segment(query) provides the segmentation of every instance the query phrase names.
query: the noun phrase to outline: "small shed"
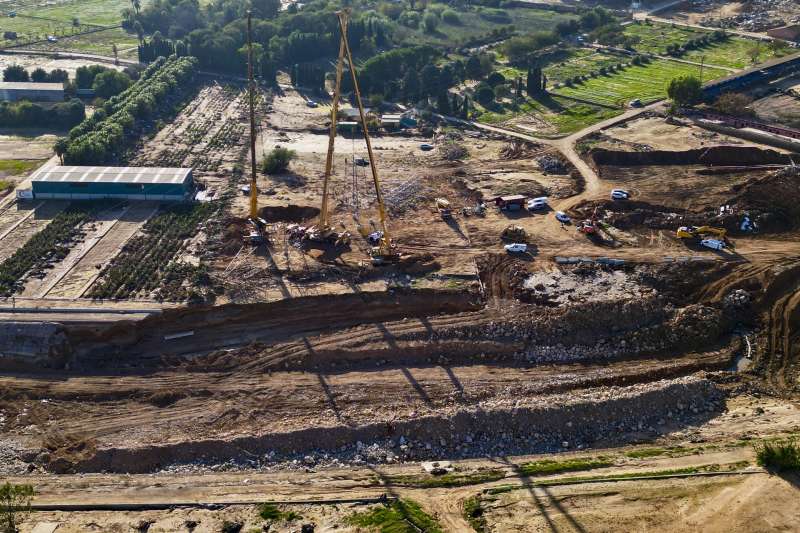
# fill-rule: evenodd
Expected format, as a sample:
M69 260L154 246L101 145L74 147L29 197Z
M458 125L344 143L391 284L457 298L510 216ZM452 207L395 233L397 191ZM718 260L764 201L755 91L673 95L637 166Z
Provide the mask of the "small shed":
M356 132L360 130L360 123L353 121L341 121L337 123L337 131L351 133Z
M527 196L523 195L510 195L508 196L502 196L495 198L495 202L497 206L501 209L521 209L525 204L527 200Z

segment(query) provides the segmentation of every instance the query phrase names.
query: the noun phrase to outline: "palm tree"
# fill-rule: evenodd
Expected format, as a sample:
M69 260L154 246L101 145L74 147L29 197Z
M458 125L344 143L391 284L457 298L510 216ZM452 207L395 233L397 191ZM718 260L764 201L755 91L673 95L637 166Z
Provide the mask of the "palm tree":
M68 144L67 139L62 137L57 140L54 146L54 151L58 156L60 160L61 165L65 164L64 163L63 157L67 150Z

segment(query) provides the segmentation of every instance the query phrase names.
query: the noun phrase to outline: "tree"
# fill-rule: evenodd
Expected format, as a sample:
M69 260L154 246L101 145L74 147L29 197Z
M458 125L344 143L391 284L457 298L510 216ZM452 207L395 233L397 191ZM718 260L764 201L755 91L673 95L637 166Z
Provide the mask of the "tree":
M477 80L481 78L482 74L482 70L481 63L480 59L478 55L471 55L468 59L465 66L465 73L467 78L473 80Z
M697 77L691 76L681 76L672 79L669 84L667 90L667 94L677 106L691 106L701 101L702 97L702 83Z
M96 76L92 85L96 95L103 98L109 98L118 94L128 88L131 84L131 80L125 73L114 70L108 70L101 73Z
M495 94L493 88L487 84L483 83L477 86L475 92L475 98L479 103L485 107L493 103L495 98Z
M431 12L427 12L422 19L422 23L425 30L429 33L434 33L438 27L440 20L436 14Z
M499 72L495 71L490 74L487 78L487 82L490 86L494 87L498 85L506 83L506 78Z
M715 110L723 114L737 116L755 116L754 110L750 107L753 101L751 97L741 93L728 92L719 96L713 105Z
M3 81L10 82L29 82L29 77L28 73L23 66L19 65L9 65L3 72Z
M43 83L48 81L48 74L43 68L39 67L32 71L30 75L31 81L39 83Z
M133 26L133 30L136 34L140 45L143 44L144 37L145 33L143 26L139 20L138 20L134 22Z
M412 69L408 69L403 79L402 88L403 95L406 101L411 102L416 102L419 98L421 85L420 78L416 71Z
M286 171L288 168L291 161L296 158L296 152L287 148L276 146L267 156L262 164L262 171L268 174L278 174Z
M447 91L443 89L437 96L437 109L440 114L447 115L451 114L450 100L449 100Z
M470 104L469 97L465 95L464 99L463 100L461 112L461 117L464 119L469 119L470 109Z
M54 83L64 83L68 82L69 78L68 71L61 69L54 69L49 73L48 77L47 82Z
M440 78L440 71L434 64L428 64L420 71L421 91L423 95L433 95L438 93L441 89Z
M31 501L35 491L31 485L13 485L8 482L0 486L0 530L3 533L19 533L18 525L22 520L21 516L30 513L31 505Z
M64 164L63 155L67 152L68 146L68 139L63 137L58 139L54 145L54 151L59 158L62 166Z
M752 63L757 63L761 54L761 44L759 40L748 47L746 51L747 56L750 58Z
M251 0L252 10L256 18L269 19L275 18L280 10L281 6L280 0Z

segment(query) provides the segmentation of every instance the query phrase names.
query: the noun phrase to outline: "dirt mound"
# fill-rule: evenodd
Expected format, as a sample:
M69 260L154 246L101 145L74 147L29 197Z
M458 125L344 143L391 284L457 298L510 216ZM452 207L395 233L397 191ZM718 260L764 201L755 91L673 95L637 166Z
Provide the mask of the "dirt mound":
M366 443L377 443L379 448L393 449L395 438L403 445L390 455L401 454L404 460L434 457L444 448L460 448L464 456L483 455L499 435L509 435L508 444L528 453L572 446L624 440L622 434L665 425L667 418L676 427L706 420L722 407L721 394L712 383L704 379L691 377L623 387L599 387L569 394L526 397L513 401L486 399L473 408L455 406L426 414L357 425L335 423L285 432L275 431L258 435L224 439L199 440L192 442L166 442L138 447L115 447L98 449L89 456L79 456L70 461L63 458L52 462L49 457L41 457L38 462L56 473L79 472L109 472L146 473L175 464L237 460L245 455L251 460L255 458L300 457L313 450L364 456ZM382 457L370 458L374 462L386 461L387 452Z
M785 154L772 150L768 150L747 146L718 146L682 151L670 151L656 150L644 152L616 151L604 149L594 149L589 152L590 156L596 165L632 166L653 165L685 165L700 164L710 166L742 166L776 164L791 164L793 160L797 160L800 154Z
M286 206L266 206L260 209L259 216L268 222L290 222L301 223L313 219L319 215L321 209L310 206L305 206L290 205Z
M737 194L729 200L728 204L735 207L737 213L748 212L761 231L784 231L794 229L800 226L800 169L792 166L780 170L764 178L756 179L733 188ZM733 215L732 224L725 225L737 225L741 217Z

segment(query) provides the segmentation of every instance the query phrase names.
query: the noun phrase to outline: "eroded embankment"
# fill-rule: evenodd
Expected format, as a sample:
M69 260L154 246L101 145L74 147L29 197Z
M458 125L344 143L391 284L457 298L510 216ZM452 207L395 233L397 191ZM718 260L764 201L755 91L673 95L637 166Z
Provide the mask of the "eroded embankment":
M473 407L409 418L398 418L355 426L335 425L228 439L202 440L125 448L98 448L73 461L63 457L47 457L46 469L56 472L113 472L144 473L183 463L209 464L243 459L257 463L263 459L276 460L329 451L354 457L368 455L371 449L376 456L367 458L375 462L385 461L389 455L402 459L417 459L455 452L465 456L482 455L496 449L498 437L503 442L502 448L510 453L532 453L601 443L610 444L628 439L624 434L701 422L722 408L722 395L710 381L693 376L680 379L623 387L589 389L569 394L521 398L517 400L485 401ZM402 446L394 450L397 440Z
M639 152L629 151L619 151L596 148L590 151L590 156L595 165L632 166L661 165L696 165L719 166L744 166L777 164L788 165L797 160L800 154L785 154L772 150L768 150L750 146L715 146L711 147L680 151L672 151L656 150Z
M87 368L144 367L160 364L165 358L181 354L198 354L229 346L240 346L255 342L277 342L297 336L362 324L481 309L483 304L479 296L470 292L421 289L302 297L265 303L172 309L137 322L123 321L108 325L55 324L43 334L38 330L31 333L29 340L19 338L24 332L8 330L4 335L16 343L24 342L32 347L23 353L4 351L0 357L0 365L11 366L27 363L32 367L61 367L67 361L73 369Z

